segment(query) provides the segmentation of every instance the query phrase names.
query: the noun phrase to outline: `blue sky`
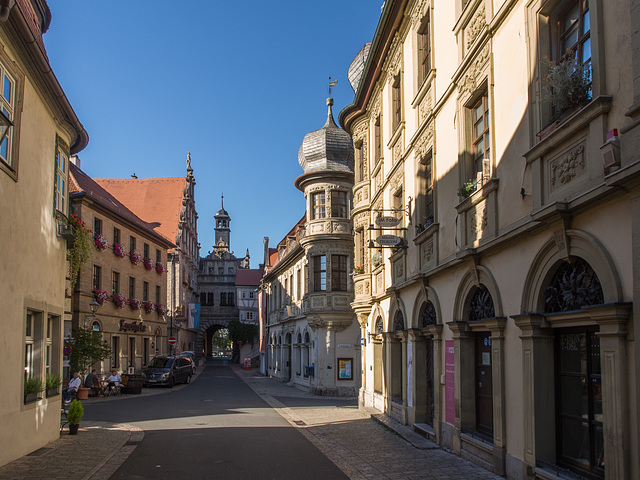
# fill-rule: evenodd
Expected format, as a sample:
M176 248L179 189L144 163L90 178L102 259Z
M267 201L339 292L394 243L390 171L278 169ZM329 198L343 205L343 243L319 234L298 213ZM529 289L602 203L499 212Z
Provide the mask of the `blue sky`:
M49 2L53 18L44 40L53 69L90 138L89 145L79 154L83 170L92 177L128 178L133 172L140 178L185 176L187 154L190 150L196 182L196 208L199 214L198 231L202 257L208 254L214 242L213 216L220 208L220 195L231 218L231 247L240 258L249 247L252 269L262 263L263 237L269 236L273 248L304 213L304 197L292 183L303 172L296 159L304 134L323 127L327 115L326 100L329 75L340 82L333 90L335 117L355 96L347 78L348 67L362 46L373 38L383 0L320 1L316 0L246 0L242 2L211 0L140 0L116 1L58 0Z

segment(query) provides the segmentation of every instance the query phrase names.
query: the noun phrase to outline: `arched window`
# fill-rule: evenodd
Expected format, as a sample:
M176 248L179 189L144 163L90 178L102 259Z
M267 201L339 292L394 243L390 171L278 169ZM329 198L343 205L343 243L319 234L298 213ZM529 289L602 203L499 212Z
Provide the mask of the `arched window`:
M571 257L568 262L563 262L554 275L545 293L545 313L554 313L578 310L586 306L604 304L604 296L600 281L591 266L583 259L579 257Z
M493 300L491 295L487 288L481 284L479 286L474 288L472 294L468 310L468 320L471 322L480 321L487 318L491 318L495 317L495 312Z
M380 315L376 320L375 327L375 332L376 334L380 334L383 333L384 329L383 319Z
M437 324L437 318L435 308L431 301L428 301L421 306L419 317L419 326L422 328Z
M405 329L404 317L401 311L399 309L394 318L393 328L394 332L396 331L400 331Z

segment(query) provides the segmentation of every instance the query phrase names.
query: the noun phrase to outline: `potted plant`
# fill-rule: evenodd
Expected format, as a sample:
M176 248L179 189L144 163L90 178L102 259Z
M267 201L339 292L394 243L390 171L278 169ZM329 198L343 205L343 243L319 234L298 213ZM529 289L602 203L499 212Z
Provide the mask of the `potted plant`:
M142 256L139 252L135 251L131 251L129 255L131 263L135 265L138 265L142 260Z
M155 304L152 302L147 300L143 302L143 305L146 313L148 314L153 312L155 308Z
M111 355L111 347L101 337L100 331L94 331L89 328L80 327L73 332L73 336L68 343L71 351L69 359L72 370L79 372L84 376L92 365L105 359Z
M478 184L477 180L475 180L471 179L471 180L466 181L463 185L458 191L458 196L464 199L468 197L477 190L478 186Z
M111 298L115 305L119 308L124 308L126 305L127 301L125 296L121 294L115 293L113 293Z
M357 275L358 274L363 274L365 269L364 270L364 266L355 266L353 272L353 273Z
M552 123L543 130L547 130L557 122L567 117L577 109L583 106L591 99L592 85L590 64L579 62L576 57L575 52L568 50L560 61L556 62L547 59L541 60L548 70L543 79L542 100L551 102L553 110Z
M114 243L113 248L114 254L120 258L124 258L126 255L126 251L124 245L123 245L119 243Z
M104 235L97 233L94 237L94 243L95 247L98 251L102 251L104 250L108 247L108 243Z
M30 403L38 400L39 393L42 392L44 387L41 379L36 377L29 377L25 378L24 391L24 403Z
M60 377L57 375L46 374L45 383L46 397L52 397L58 395L58 388L61 383Z
M142 303L139 299L135 298L130 298L128 301L129 304L132 310L138 310L141 308L142 304Z
M166 315L167 311L167 309L165 305L163 304L158 303L157 305L156 303L156 309L159 316L163 316Z
M143 260L143 264L146 269L148 270L152 270L155 266L155 264L150 258L146 257Z
M160 274L164 273L165 269L164 265L162 263L158 262L155 267L157 273Z
M69 426L69 435L76 435L78 432L80 422L83 416L84 410L81 402L77 400L73 400L68 410L67 415L67 419Z
M100 305L102 305L109 300L109 296L107 292L95 288L94 293L96 302Z
M74 227L74 235L73 240L67 250L67 257L69 265L69 272L71 289L73 290L77 282L79 271L85 264L89 258L91 253L92 239L92 232L86 228L85 223L77 216L71 213L70 220L71 225Z

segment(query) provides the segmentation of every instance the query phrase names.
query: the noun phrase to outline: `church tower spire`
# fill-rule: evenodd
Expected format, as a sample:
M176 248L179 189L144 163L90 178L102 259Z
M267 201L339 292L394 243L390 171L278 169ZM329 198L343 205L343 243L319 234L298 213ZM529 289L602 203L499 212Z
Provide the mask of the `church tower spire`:
M219 256L225 252L229 253L230 243L230 223L231 219L224 207L224 194L221 197L221 208L214 217L215 221L215 243L214 248L217 255Z

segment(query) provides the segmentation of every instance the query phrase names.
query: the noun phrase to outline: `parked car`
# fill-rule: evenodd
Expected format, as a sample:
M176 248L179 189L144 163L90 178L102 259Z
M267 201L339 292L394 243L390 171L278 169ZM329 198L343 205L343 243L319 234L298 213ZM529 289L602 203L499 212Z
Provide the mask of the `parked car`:
M189 358L192 362L193 370L193 374L197 373L196 372L196 367L197 369L195 358L195 353L192 351L182 351L179 356Z
M188 357L160 355L155 357L150 361L148 366L143 371L144 386L159 385L166 385L172 387L177 383L183 382L188 384L193 374L193 363Z

